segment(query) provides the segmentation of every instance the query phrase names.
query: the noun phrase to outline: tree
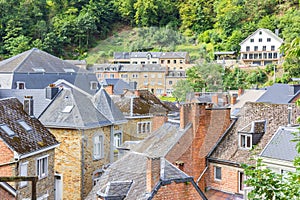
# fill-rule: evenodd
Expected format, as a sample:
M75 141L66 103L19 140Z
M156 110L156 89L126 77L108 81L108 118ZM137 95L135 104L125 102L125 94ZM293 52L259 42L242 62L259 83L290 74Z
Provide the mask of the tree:
M300 64L299 66L300 60L300 37L297 37L290 43L285 44L283 47L283 51L285 52L284 63L284 69L288 74L291 78L300 77Z
M191 92L193 92L193 89L189 82L185 80L179 80L175 85L173 88L174 89L172 93L172 94L176 99L176 100L180 102L184 102L186 99L186 95Z

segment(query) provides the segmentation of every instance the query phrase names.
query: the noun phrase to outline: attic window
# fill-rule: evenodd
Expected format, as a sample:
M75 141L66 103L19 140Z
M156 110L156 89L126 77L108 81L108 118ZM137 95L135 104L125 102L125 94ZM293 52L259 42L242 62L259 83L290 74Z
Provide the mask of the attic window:
M252 147L252 135L243 134L239 134L239 147L245 149L251 149Z
M18 123L27 131L31 131L33 129L24 121L19 121Z
M67 106L61 111L64 113L70 113L74 106L75 105L70 105L72 106Z
M98 88L98 83L95 81L91 81L90 84L90 89L93 90L97 90Z
M5 133L9 136L14 136L15 134L15 132L10 129L6 124L4 124L0 126L3 131L5 131Z
M41 68L32 68L34 72L45 72L45 69Z
M25 82L23 82L17 81L17 89L25 89Z
M64 68L62 69L66 72L72 73L76 71L75 70L71 68Z

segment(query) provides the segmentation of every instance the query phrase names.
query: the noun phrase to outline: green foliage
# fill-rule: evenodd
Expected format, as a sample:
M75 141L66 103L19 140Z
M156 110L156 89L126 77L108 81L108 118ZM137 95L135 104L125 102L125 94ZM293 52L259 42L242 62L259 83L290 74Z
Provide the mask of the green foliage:
M179 102L184 102L186 99L187 94L191 92L193 92L193 88L188 81L184 80L179 80L173 88L174 89L172 93L172 94L176 99Z
M299 66L300 60L300 37L296 37L291 43L286 43L283 47L284 53L285 51L285 56L284 69L288 74L291 78L298 77L300 77L300 64Z
M240 88L247 88L246 80L247 74L247 73L239 68L236 67L233 69L226 68L224 73L223 80L223 84L224 90L236 90Z

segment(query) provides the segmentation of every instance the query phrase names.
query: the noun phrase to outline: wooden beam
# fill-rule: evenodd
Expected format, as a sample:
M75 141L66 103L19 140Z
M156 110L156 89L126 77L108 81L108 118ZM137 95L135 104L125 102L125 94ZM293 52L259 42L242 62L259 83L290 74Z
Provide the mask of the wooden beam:
M0 177L0 182L14 182L27 181L31 181L32 183L32 195L31 199L34 200L38 199L36 197L36 186L38 179L38 177L36 176L18 176L16 177Z

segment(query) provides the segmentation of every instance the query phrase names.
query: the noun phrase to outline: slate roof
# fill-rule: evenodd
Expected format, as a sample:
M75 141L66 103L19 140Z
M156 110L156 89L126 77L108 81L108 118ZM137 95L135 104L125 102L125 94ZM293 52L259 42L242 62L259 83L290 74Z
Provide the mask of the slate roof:
M134 88L128 83L121 79L105 79L104 78L103 83L104 86L113 85L113 93L117 95L120 95L124 93L124 90L133 90Z
M243 163L254 164L254 160L249 160L253 153L249 150L240 148L238 144L238 132L248 125L255 121L266 121L265 128L265 132L257 142L256 148L259 152L263 150L275 133L278 127L288 125L288 105L284 104L255 103L251 102L247 102L241 109L238 116L237 120L230 130L225 134L217 145L213 150L210 155L208 159L212 161L216 160L218 161L222 161L236 165ZM296 123L296 119L300 114L300 110L294 105L289 105L292 106L292 112L291 121Z
M95 105L93 100L93 96L86 93L75 86L66 83L66 80L65 83L70 87L63 87L62 91L61 91L45 111L41 114L40 119L46 127L50 127L73 128L80 128L84 129L102 126L112 125L111 116L109 112L110 107L107 108L107 104L104 97L99 99L99 105L102 107L102 111L108 111L106 112L101 112Z
M291 103L294 99L300 92L300 85L296 85L282 84L277 83L267 88L266 87L266 92L256 101L259 102L265 102L279 104L284 104Z
M87 197L86 200L92 199L96 199L97 193L101 192L100 194L107 189L107 185L118 182L122 184L118 187L123 187L121 191L125 191L128 189L128 185L123 182L132 182L131 186L127 195L124 199L125 200L140 199L138 200L148 199L151 195L151 193L147 192L146 180L147 178L147 162L150 158L145 154L134 152L130 152L123 157L112 164L107 169ZM170 180L186 179L190 177L166 160L161 157L161 171L160 176L163 181ZM115 194L110 193L111 196Z
M119 123L123 123L127 121L124 117L123 113L121 111L114 102L105 90L106 89L101 88L94 96L92 100L93 103L101 113L102 113L113 123L117 124Z
M24 155L41 150L51 147L55 148L54 147L59 144L55 137L46 129L38 119L31 117L24 112L22 103L16 98L8 98L0 100L0 125L7 125L16 135L10 136L0 127L0 137L11 149L15 151L20 155ZM19 124L19 121L23 121L32 128L27 131Z
M51 102L52 101L51 99L47 99L45 95L46 91L46 89L28 89L24 90L16 89L0 89L0 98L16 97L19 101L23 103L24 101L24 97L27 96L32 96L34 101L33 108L34 115L37 119L40 115L47 107Z
M279 127L277 131L273 137L263 150L260 155L263 157L266 157L281 160L290 161L292 162L295 158L295 157L299 155L297 151L296 146L297 142L293 142L292 140L296 138L295 137L292 133L297 132L299 132L299 127Z
M167 104L165 104L161 101L153 94L150 91L146 90L138 90L139 94L139 97L134 97L133 102L133 113L135 116L142 115L166 115L167 113L168 112L172 110ZM131 94L131 91L126 91L128 92L123 95L112 95L111 97L115 104L117 105L124 115L128 116L130 115L130 111L131 97L135 94Z
M99 191L96 193L102 197L105 197L105 199L118 200L123 200L127 195L132 185L133 181L114 181L110 182Z
M40 89L45 87L59 79L64 79L91 94L95 94L97 90L91 90L90 84L91 80L98 83L98 81L95 74L68 62L60 59L52 55L38 49L34 48L20 54L0 62L0 74L7 73L13 73L12 88L10 89L17 89L17 81L25 82L25 89ZM100 85L97 86L100 88Z

